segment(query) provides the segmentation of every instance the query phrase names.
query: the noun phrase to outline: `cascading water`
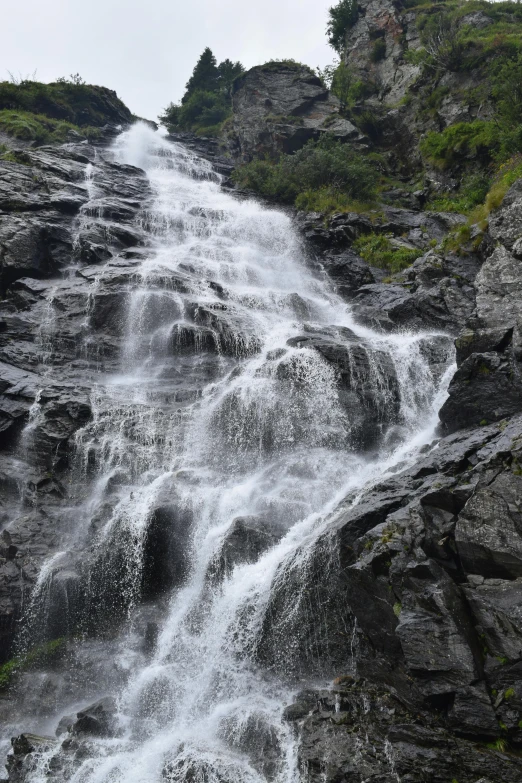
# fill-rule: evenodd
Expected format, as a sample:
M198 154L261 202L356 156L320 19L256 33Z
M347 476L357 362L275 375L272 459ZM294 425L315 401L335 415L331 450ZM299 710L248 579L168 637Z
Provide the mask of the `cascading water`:
M225 783L299 780L292 732L281 716L302 673L263 670L258 652L273 583L284 578L285 564L304 569L318 537L328 530L330 515L347 494L355 503L367 487L400 464L414 460L419 448L432 439L451 369L452 351L449 338L432 334L382 334L360 326L320 272L309 264L288 215L224 193L210 165L140 124L117 138L113 151L116 160L141 167L148 173L155 197L140 219L151 248L134 269L129 287L120 373L99 381L92 393L93 420L77 434L75 478L89 488L77 512L78 523L63 549L90 550L84 567L83 614L76 627L89 630L116 618L122 629L114 653L127 673L117 695L119 729L113 737L94 741L89 756L61 774L75 783L139 783L192 780L202 783ZM144 596L159 609L153 616L160 626L146 655L133 629ZM60 750L59 744L38 759L31 781L43 780ZM47 585L55 565L68 556L60 551L36 586ZM347 667L353 657L355 630L351 627L346 646ZM64 699L56 718L79 706ZM99 669L105 667L103 645L97 648ZM430 346L439 345L437 362L430 361ZM103 268L96 281L103 286Z

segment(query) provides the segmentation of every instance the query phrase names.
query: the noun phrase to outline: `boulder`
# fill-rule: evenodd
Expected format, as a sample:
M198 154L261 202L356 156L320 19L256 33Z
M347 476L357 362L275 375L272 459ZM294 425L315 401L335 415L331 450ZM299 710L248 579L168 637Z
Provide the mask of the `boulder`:
M276 531L272 530L262 518L253 516L239 517L233 520L223 539L219 553L211 563L207 575L212 582L221 580L230 574L236 565L256 562L261 554L277 542L278 538Z
M479 488L467 502L459 516L455 532L455 539L462 564L467 573L480 575L486 578L514 579L522 577L522 516L520 510L522 499L522 477L508 472L500 474L489 486Z
M115 729L117 709L115 700L111 697L104 697L104 698L90 705L77 713L77 719L72 726L72 732L76 734L86 734L101 737L110 737L115 735Z

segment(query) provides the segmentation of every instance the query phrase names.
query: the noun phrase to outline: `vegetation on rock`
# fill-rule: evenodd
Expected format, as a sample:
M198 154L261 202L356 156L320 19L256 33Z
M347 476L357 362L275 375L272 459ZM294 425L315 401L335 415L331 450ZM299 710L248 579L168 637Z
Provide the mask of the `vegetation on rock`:
M201 135L218 135L223 122L231 115L230 94L233 82L244 70L242 64L226 59L218 65L215 56L208 46L201 55L186 86L186 90L180 104L171 103L159 118L160 122L171 132L180 131L191 131Z
M23 80L18 83L6 81L0 83L0 110L7 110L44 116L50 119L69 123L83 128L91 126L100 127L110 123L132 122L133 114L118 97L115 92L107 88L78 82L78 78L74 77L75 81L68 81L61 79L53 83L46 84L34 81Z
M65 643L66 639L62 637L37 646L26 653L16 657L8 661L0 666L0 690L5 689L10 683L13 677L18 673L27 669L36 664L48 663L56 653L62 649Z
M303 148L292 155L283 155L276 163L266 160L256 160L236 170L234 178L237 183L266 197L277 199L289 203L296 203L301 207L316 208L319 203L327 201L332 206L332 211L342 205L348 206L348 199L354 199L370 201L375 198L378 175L374 164L349 146L324 135L321 139L309 141Z
M331 7L328 12L329 18L327 28L327 32L329 43L338 53L342 53L345 47L346 35L347 30L354 25L358 17L358 6L356 0L340 0L337 4Z

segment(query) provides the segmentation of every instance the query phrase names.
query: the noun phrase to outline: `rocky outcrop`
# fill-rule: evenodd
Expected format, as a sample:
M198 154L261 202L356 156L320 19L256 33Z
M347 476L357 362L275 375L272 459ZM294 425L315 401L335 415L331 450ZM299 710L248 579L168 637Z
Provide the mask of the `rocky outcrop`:
M457 354L458 370L450 386L450 395L441 412L441 419L447 430L452 431L464 426L476 426L482 422L498 421L521 410L522 400L520 380L522 367L521 320L520 296L522 289L519 257L517 243L522 235L522 224L520 217L522 206L522 190L520 180L511 187L499 209L494 212L490 220L489 236L496 245L481 267L475 281L476 305L457 341Z
M270 622L259 651L266 664L271 649L280 651L271 666L285 670L298 659L305 668L339 677L333 691L305 691L287 713L299 736L299 754L312 779L336 780L342 769L348 780L359 780L358 775L404 776L420 783L429 768L430 780L444 782L451 770L459 769L459 780L476 783L481 772L493 781L518 780L522 772L522 762L506 748L518 748L522 740L518 724L519 662L522 649L518 606L521 533L517 515L519 443L522 421L518 416L505 427L496 425L445 438L411 470L381 480L359 505L341 507L307 567L307 584L314 584L313 596L298 591L302 575L296 563L295 578L273 593ZM494 746L486 743L503 736L506 740ZM302 611L295 612L296 601L302 601ZM315 618L321 617L319 635ZM292 646L281 642L292 638Z
M403 328L420 329L442 329L447 332L457 334L475 308L475 291L473 284L481 265L481 257L475 253L467 253L462 256L444 250L441 242L450 231L463 223L465 218L457 214L414 211L402 208L385 206L368 214L346 213L334 215L326 221L323 215L303 214L298 215L298 223L322 268L331 279L337 291L350 302L359 320L377 328L392 331ZM420 257L402 273L393 275L385 270L372 267L363 261L351 247L357 238L371 233L383 234L401 247L419 251Z
M254 67L234 82L233 93L233 116L226 130L226 145L235 161L245 163L256 157L268 156L276 159L281 153L294 153L311 139L318 139L324 132L339 140L361 141L363 137L352 123L339 115L339 103L310 68L294 63L275 62Z

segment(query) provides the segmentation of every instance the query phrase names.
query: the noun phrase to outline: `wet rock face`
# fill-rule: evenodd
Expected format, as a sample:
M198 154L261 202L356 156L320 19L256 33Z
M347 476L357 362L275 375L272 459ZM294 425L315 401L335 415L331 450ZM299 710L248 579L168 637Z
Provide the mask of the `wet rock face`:
M92 418L91 394L93 374L109 367L120 350L116 339L121 331L126 292L121 283L130 279L133 272L132 252L138 253L142 237L134 226L135 215L148 198L149 184L142 170L104 160L104 154L87 144L69 144L13 152L19 162L0 161L0 286L3 292L0 314L0 513L2 527L8 524L0 551L0 631L2 661L9 657L15 627L43 560L53 554L67 520L62 508L71 490L63 475L69 469L75 433ZM81 595L75 570L65 567L54 585L57 610L49 622L57 637L65 631L63 606L70 608L71 620ZM120 253L107 286L96 286L97 264L109 261Z
M339 101L326 90L319 78L306 66L281 63L270 63L252 69L234 82L233 97L233 126L227 133L227 147L237 162L248 162L254 157L266 155L276 157L281 153L291 153L297 151L309 140L319 138L321 134L328 133L338 139L356 141L363 137L352 123L338 115Z
M518 458L522 420L516 416L507 427L492 426L447 437L408 471L382 481L357 505L341 506L310 560L294 568L285 564L286 579L274 585L269 620L260 649L264 663L292 672L293 661L308 662L309 669L337 679L331 691L306 691L285 711L298 736L299 757L311 780L358 780L374 776L380 780L402 779L420 783L426 779L443 782L458 769L459 780L475 783L486 773L488 779L517 781L522 773L519 756L505 751L519 748L522 738L519 726L522 689L520 670L521 642L519 552L522 530L518 522ZM294 655L285 655L282 638L291 639ZM313 591L298 591L302 583L313 586ZM297 595L305 599L296 615ZM506 742L488 746L504 736Z

